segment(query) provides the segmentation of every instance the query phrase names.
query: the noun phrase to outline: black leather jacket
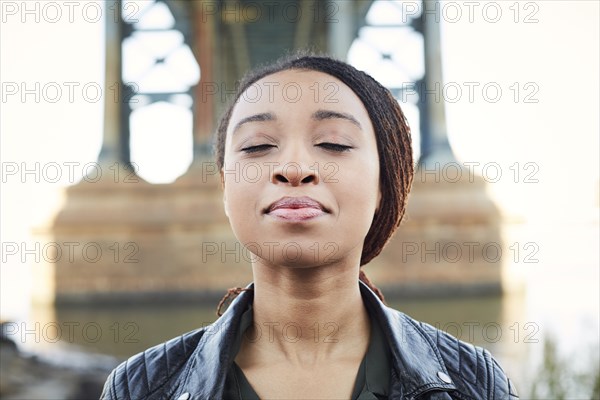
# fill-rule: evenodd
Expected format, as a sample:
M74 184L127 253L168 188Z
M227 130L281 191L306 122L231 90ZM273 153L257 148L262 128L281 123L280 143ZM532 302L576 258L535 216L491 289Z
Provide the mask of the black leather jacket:
M516 392L510 381L488 351L461 341L427 324L418 322L398 311L385 306L367 286L360 282L362 297L370 316L376 320L387 337L392 354L392 368L390 382L389 399L474 399L518 399ZM134 356L117 367L107 379L101 399L130 400L155 399L192 400L221 399L228 368L236 355L231 353L231 343L240 324L240 318L253 299L252 291L244 291L236 298L224 314L214 324L185 334Z

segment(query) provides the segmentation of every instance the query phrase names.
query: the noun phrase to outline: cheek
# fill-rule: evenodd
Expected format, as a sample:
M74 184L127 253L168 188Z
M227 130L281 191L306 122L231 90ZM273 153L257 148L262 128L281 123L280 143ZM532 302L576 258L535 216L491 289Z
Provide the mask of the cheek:
M241 208L246 208L250 205L249 196L244 196L244 193L250 194L252 190L252 185L245 184L244 180L237 176L232 175L225 177L224 193L228 210L231 216L237 213L244 212Z
M243 196L240 195L240 187L231 179L230 181L226 181L225 188L225 211L229 221L229 223L235 236L239 239L244 236L244 232L248 230L248 226L250 221L251 215L247 202L239 201Z
M251 231L258 222L257 217L259 210L260 189L261 185L257 179L261 176L259 171L255 168L251 166L245 166L241 163L237 163L235 167L231 164L224 167L224 189L225 209L231 226L238 239L242 240L246 233Z
M379 195L379 188L380 172L378 163L378 159L373 159L364 157L358 162L351 165L340 165L338 173L339 178L333 187L338 187L338 191L342 192L340 199L349 203L353 203L358 207L362 207L364 213L366 211L365 206L376 208Z

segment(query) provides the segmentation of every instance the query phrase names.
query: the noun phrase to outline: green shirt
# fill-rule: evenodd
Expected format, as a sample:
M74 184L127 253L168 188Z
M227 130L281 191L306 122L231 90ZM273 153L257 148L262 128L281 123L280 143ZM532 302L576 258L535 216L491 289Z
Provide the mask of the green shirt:
M352 400L370 400L387 399L391 372L391 354L383 333L378 324L371 317L371 336L367 351L359 367L356 378L352 396ZM252 400L260 399L236 362L232 362L228 372L225 384L224 399L229 400ZM237 336L234 342L233 354L237 354L241 345L243 333L250 327L253 321L252 305L242 316Z

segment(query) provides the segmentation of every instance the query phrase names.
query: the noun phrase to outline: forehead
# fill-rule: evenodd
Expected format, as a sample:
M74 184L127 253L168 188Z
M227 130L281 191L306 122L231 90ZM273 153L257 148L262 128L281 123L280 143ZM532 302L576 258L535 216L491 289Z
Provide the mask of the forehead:
M351 88L335 77L322 72L309 70L285 70L264 77L248 87L240 96L233 110L230 121L229 128L238 120L253 114L265 112L274 112L284 117L304 117L320 109L350 113L366 125L372 125L366 109L361 101Z

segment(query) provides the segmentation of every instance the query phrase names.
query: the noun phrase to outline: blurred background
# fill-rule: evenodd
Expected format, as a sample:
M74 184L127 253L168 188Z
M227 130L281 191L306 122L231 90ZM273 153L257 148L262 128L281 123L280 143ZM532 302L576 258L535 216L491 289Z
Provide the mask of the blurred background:
M375 0L188 1L174 0L112 1L0 1L1 243L1 355L0 394L7 399L96 399L106 376L118 362L151 346L214 321L216 304L228 288L251 282L248 252L235 240L223 211L218 175L211 153L211 138L219 116L245 71L302 48L335 56L372 75L395 94L410 123L418 167L405 221L384 252L365 268L373 282L382 288L391 306L466 341L489 348L512 379L523 399L587 399L600 397L599 324L599 3L594 1L409 1Z

